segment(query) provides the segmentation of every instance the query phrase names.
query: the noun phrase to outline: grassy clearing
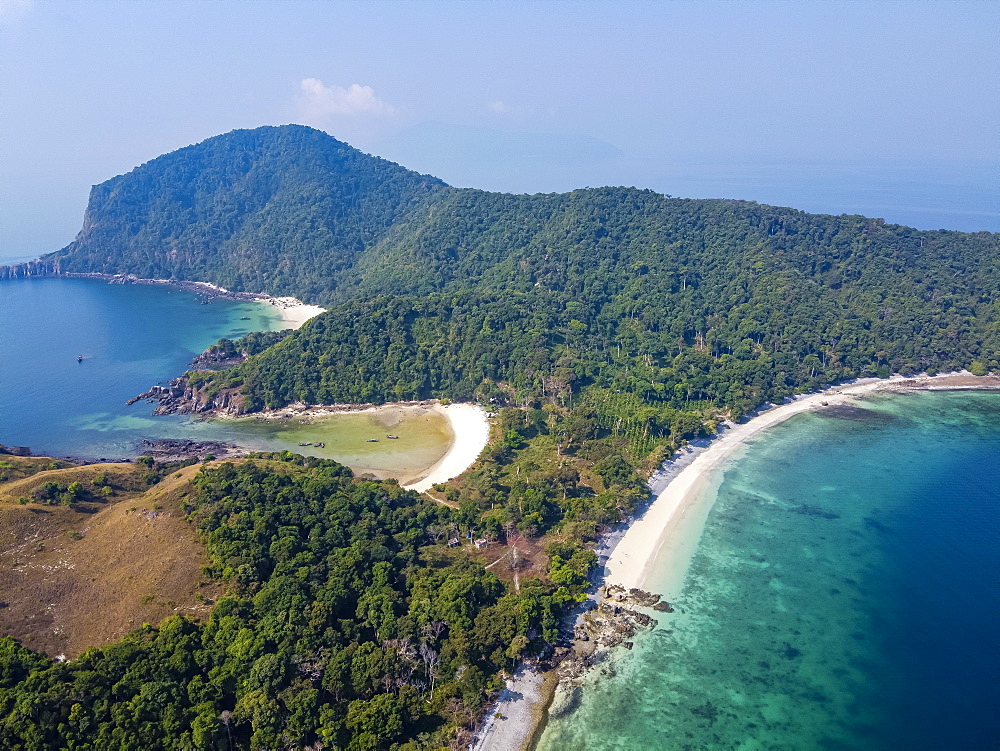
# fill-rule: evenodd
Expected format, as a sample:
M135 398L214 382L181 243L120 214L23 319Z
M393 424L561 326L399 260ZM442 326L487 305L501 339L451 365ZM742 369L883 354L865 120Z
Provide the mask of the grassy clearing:
M51 655L76 656L92 646L114 641L145 622L155 623L172 614L206 615L222 589L201 573L208 559L181 507L200 465L184 467L150 488L146 482L147 467L133 464L99 464L42 471L17 480L0 482L0 618L0 633L20 639L25 645ZM70 505L37 502L34 493L49 483L67 487L76 481L83 487Z
M45 470L55 469L72 466L67 462L47 457L20 457L0 454L0 483L24 478Z

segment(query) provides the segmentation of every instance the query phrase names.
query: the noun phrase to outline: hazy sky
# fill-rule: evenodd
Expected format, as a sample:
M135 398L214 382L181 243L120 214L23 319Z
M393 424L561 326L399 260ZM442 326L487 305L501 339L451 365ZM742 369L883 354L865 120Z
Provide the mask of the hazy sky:
M314 125L351 144L462 186L532 192L624 183L681 196L745 198L834 213L856 211L918 226L1000 230L1000 2L292 2L95 2L0 0L0 257L30 256L63 247L78 230L90 187L157 155L235 128L292 122Z

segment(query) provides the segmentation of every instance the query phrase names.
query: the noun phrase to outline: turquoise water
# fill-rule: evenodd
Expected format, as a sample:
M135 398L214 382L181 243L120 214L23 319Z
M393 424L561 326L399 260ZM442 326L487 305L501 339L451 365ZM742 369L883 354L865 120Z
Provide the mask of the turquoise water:
M1000 620L1000 394L993 392L925 392L868 399L859 411L802 414L763 433L738 459L730 460L672 614L657 614L659 626L637 639L634 650L616 655L588 677L577 709L549 723L538 747L547 751L567 749L983 749L1000 747L1000 651L996 641Z

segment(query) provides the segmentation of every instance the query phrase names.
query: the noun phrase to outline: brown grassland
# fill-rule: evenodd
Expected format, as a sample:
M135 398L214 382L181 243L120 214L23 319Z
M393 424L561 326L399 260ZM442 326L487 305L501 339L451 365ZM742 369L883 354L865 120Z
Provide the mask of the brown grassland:
M9 479L0 482L0 634L13 636L30 648L55 656L75 657L92 646L114 641L146 622L156 624L174 613L204 617L223 590L201 572L209 561L193 527L185 520L182 504L201 465L181 468L150 487L145 481L146 467L135 464L101 464L37 471L49 459L4 457ZM72 506L37 503L33 494L46 482L81 483L84 489ZM104 484L112 489L109 495L103 491Z

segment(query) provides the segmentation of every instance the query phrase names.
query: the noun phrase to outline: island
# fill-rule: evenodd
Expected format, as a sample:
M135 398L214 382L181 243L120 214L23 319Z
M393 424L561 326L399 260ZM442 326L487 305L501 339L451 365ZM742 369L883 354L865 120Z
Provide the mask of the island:
M555 683L535 669L577 670L581 643L625 643L647 623L638 608L671 605L641 588L643 570L706 464L739 436L781 414L846 398L849 389L957 373L993 387L1000 368L1000 236L912 229L865 217L817 215L745 201L680 199L634 188L608 187L529 197L458 188L368 155L309 127L282 126L235 131L157 158L93 188L82 231L68 247L33 262L0 269L0 278L92 273L216 286L234 293L291 297L324 309L290 333L215 346L226 368L207 357L170 384L143 395L176 414L253 416L290 408L323 409L432 400L476 428L457 430L454 448L425 479L408 485L356 476L338 462L286 452L232 459L138 460L119 466L52 466L52 460L5 455L0 504L8 529L36 530L42 549L25 548L24 534L9 536L1 552L31 592L52 545L60 561L81 561L116 538L110 530L156 530L157 540L101 558L117 568L164 559L167 544L183 545L186 564L175 591L145 580L128 591L128 603L80 631L19 599L5 628L1 734L11 745L92 743L109 747L136 736L168 745L363 749L441 747L513 748L529 743ZM713 435L721 437L648 506L661 469ZM611 555L610 579L601 565L622 526L641 516ZM525 715L510 709L517 695L539 699ZM78 584L91 568L59 572Z

